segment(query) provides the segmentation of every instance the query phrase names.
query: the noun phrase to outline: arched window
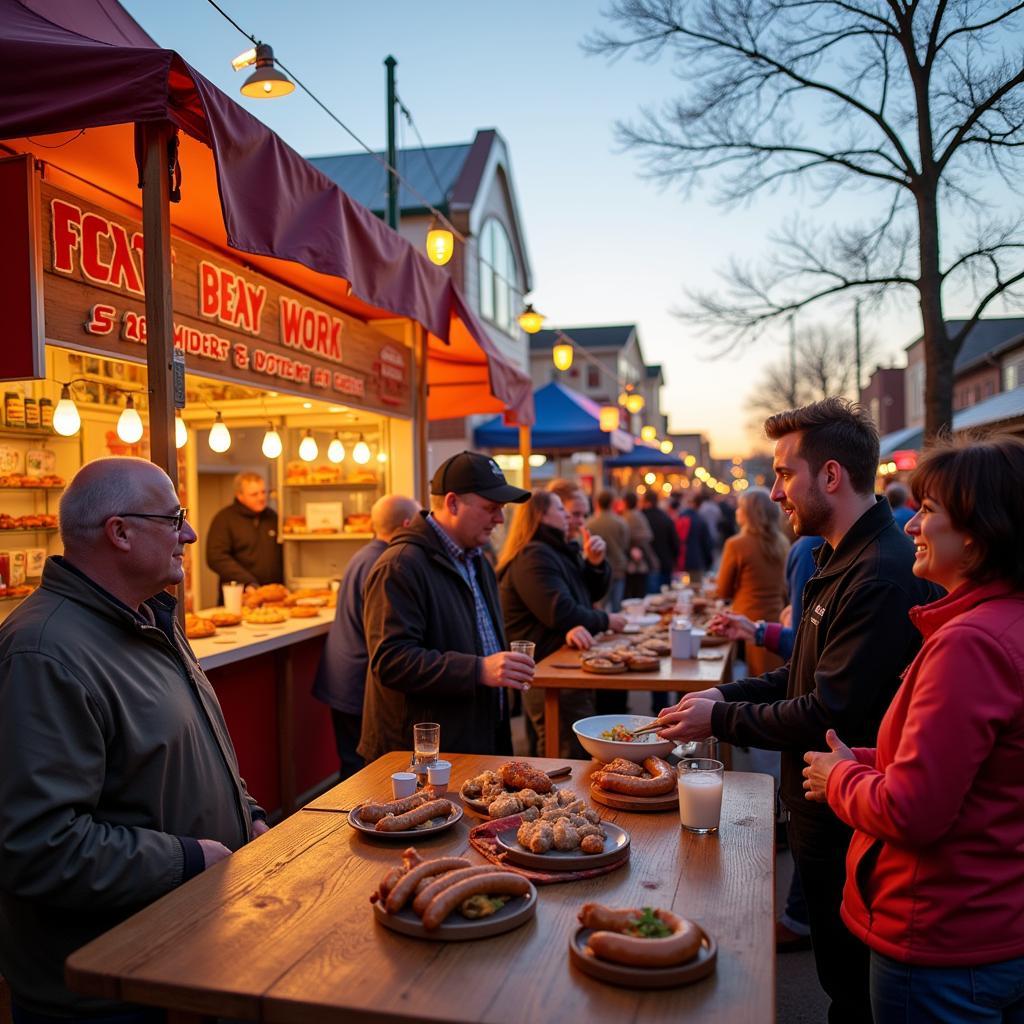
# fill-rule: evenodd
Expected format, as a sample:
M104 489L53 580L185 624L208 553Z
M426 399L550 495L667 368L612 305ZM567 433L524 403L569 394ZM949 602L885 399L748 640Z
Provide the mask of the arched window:
M517 275L515 260L511 243L503 226L498 220L491 218L484 223L480 236L480 308L483 316L507 333L514 333L518 308L519 291L516 285Z

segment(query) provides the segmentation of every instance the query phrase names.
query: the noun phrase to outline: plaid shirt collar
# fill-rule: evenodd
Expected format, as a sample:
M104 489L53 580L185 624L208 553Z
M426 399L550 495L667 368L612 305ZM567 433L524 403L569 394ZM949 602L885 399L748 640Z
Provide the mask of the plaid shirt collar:
M465 549L458 545L435 519L432 514L427 515L426 519L440 539L446 551L453 560L464 563L468 563L482 554L482 547L476 547Z

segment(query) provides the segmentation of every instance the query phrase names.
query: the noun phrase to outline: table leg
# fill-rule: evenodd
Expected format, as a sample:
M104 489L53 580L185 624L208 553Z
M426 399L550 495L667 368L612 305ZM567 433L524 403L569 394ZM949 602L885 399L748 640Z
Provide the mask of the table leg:
M545 690L544 719L545 738L544 745L544 756L548 758L559 758L559 733L560 729L559 714L559 700L560 688L548 686Z

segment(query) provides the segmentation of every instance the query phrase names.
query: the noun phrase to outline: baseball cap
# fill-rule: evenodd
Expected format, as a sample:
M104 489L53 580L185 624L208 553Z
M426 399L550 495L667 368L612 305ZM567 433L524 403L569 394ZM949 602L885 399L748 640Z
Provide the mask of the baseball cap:
M488 500L503 503L522 503L530 498L531 492L508 483L501 469L493 458L477 452L464 451L449 458L436 470L431 483L431 495L443 495L450 492L458 494L475 493Z

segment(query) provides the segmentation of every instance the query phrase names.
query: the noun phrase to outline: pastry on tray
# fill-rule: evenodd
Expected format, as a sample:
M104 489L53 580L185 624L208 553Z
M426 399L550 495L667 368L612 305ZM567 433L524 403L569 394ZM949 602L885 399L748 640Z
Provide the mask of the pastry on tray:
M257 607L243 610L243 617L246 622L252 624L274 624L286 622L288 616L287 612L281 608L267 607Z
M208 619L189 613L185 617L185 625L186 637L189 639L199 639L213 637L216 633L216 627L214 623Z

